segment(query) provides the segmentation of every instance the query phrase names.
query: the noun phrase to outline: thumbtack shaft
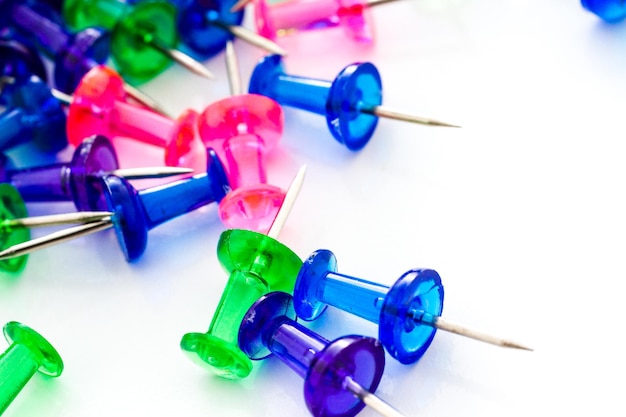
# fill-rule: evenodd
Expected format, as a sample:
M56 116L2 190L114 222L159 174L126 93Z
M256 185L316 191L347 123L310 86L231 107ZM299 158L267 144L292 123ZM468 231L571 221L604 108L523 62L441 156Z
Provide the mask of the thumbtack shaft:
M90 223L109 219L115 213L104 211L91 211L87 212L81 212L30 217L11 219L7 219L1 222L0 223L0 228L5 229L30 228L71 224L79 224Z
M113 227L112 220L107 220L90 223L58 231L42 237L29 240L29 241L14 245L0 252L0 260L3 260L24 255L70 240Z
M375 395L365 389L351 378L349 376L344 380L345 384L345 388L353 394L367 405L380 414L386 417L405 417L405 415L401 413L393 407Z
M152 38L150 44L157 50L167 56L195 74L210 80L216 79L215 78L214 74L209 71L205 66L188 55L176 49L169 48L156 39Z
M174 167L164 166L162 167L150 167L128 168L117 169L106 173L130 180L162 178L179 175L189 174L194 172L194 170L190 168L180 167Z
M302 187L306 170L306 165L303 165L298 172L292 181L286 193L282 204L266 236L276 239L282 229Z
M374 115L380 117L403 121L425 125L445 127L449 127L460 128L460 126L451 124L433 119L408 114L394 110L381 106L375 106L370 108L365 107L360 109L361 112Z
M432 318L432 323L433 326L439 329L470 338L502 347L520 349L522 350L533 351L533 349L513 341L487 334L481 331L476 330L444 318L440 316ZM425 320L422 318L419 320L427 323L431 322L430 320ZM414 317L417 317L414 312Z

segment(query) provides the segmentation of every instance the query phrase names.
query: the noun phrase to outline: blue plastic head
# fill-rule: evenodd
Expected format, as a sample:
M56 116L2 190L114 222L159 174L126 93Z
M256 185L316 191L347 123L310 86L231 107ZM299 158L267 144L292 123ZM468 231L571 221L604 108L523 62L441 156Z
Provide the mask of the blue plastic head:
M322 287L321 282L328 273L337 271L337 261L335 256L330 250L318 250L305 260L300 270L295 284L294 295L295 310L298 316L304 320L311 321L317 318L323 313L327 306L320 298L318 294Z
M98 65L102 64L106 64L110 54L110 33L99 28L87 28L72 35L68 43L62 51L55 57L54 74L54 78L55 86L60 90L69 94L73 93L82 78L89 70Z
M177 26L183 43L197 56L205 59L211 57L224 50L227 41L233 39L233 34L221 27L221 25L241 25L244 15L243 10L232 13L230 9L236 2L232 0L185 0L178 2L178 11Z
M336 140L343 144L349 149L355 151L359 150L367 144L372 136L377 125L378 117L361 111L365 107L371 108L382 104L382 82L378 71L372 63L359 63L349 65L341 71L332 84L326 106L327 110L327 125Z
M581 0L581 5L587 10L595 14L605 21L612 23L622 21L626 16L626 3L620 0Z
M14 79L13 83L20 84L27 82L32 75L36 75L45 83L47 83L47 73L42 60L35 47L24 39L20 39L0 38L0 77L9 77Z
M380 315L379 330L379 338L389 353L396 359L402 363L407 364L413 363L422 357L430 345L436 333L436 328L425 324L420 324L420 319L424 316L440 316L443 308L444 291L439 274L435 271L430 269L413 269L403 274L390 289L384 301Z

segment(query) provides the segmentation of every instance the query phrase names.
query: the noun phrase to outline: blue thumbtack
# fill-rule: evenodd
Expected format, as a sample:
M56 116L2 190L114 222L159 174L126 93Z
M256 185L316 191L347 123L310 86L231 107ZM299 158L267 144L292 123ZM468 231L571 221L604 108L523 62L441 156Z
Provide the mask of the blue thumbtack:
M0 39L0 97L2 94L3 86L9 84L22 84L28 81L32 75L35 75L47 84L47 73L41 58L32 45L30 46L23 40L19 41L8 38L4 38L4 33Z
M4 151L15 146L28 142L33 142L40 150L53 153L65 148L68 143L66 132L66 116L61 103L52 94L48 86L36 76L31 76L25 83L17 84L13 80L9 81L5 80L2 90L2 102L6 104L7 109L0 115L0 151Z
M101 188L101 195L95 204L94 209L114 213L109 218L99 221L67 229L36 239L11 246L0 252L0 260L24 255L53 244L111 228L115 230L118 241L127 261L132 262L142 255L147 245L148 231L164 222L208 204L220 201L230 189L223 166L216 153L210 147L207 151L207 172L167 184L138 191L125 179L114 175L106 175L94 178L97 187Z
M349 65L341 71L334 81L326 81L286 74L283 68L280 55L271 55L263 58L257 65L252 73L249 85L249 93L265 95L284 105L294 107L326 116L328 128L335 139L349 149L355 151L359 150L365 146L373 135L379 117L384 117L434 126L459 127L438 121L401 113L382 107L381 75L372 63L357 63Z
M581 0L581 5L590 12L595 14L606 22L615 23L623 20L626 16L626 4L621 0Z
M152 167L128 169L120 169L115 149L109 139L100 135L94 135L84 140L77 147L71 160L67 162L29 168L9 170L5 168L7 161L0 162L0 182L8 182L17 188L25 202L33 202L73 201L78 211L97 210L102 191L93 177L111 174L128 179L160 178L173 175L190 174L193 170L185 168L173 167Z
M347 275L337 273L337 260L330 250L317 250L304 263L297 278L294 291L295 309L299 318L306 320L314 320L323 312L327 305L331 305L375 323L379 324L379 339L392 357L405 364L413 363L420 359L431 344L437 329L443 330L472 338L503 347L532 350L515 342L486 334L442 318L444 292L439 274L431 269L413 269L404 273L390 288L384 285Z

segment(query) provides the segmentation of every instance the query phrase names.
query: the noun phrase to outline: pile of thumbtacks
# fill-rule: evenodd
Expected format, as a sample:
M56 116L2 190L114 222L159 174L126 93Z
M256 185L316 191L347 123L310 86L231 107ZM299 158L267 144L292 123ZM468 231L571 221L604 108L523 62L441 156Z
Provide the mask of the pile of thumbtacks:
M275 41L281 33L296 37L298 31L341 26L350 42L372 42L367 9L387 0L287 0L271 3L264 0L140 0L0 0L0 148L4 152L26 142L51 155L72 145L74 151L71 161L21 169L4 156L0 168L0 205L2 236L0 268L9 273L21 273L30 252L88 234L113 229L126 260L133 263L144 253L150 228L213 202L226 229L217 242L218 259L230 275L207 332L183 334L180 346L187 355L224 378L241 379L251 374L253 361L275 355L303 378L305 402L312 416L355 416L366 404L385 416L404 415L374 394L384 372L385 353L404 364L413 364L424 355L438 328L503 347L531 350L527 347L442 318L444 292L439 273L430 269L412 269L403 274L391 287L337 272L336 256L329 250L317 250L304 261L277 239L305 176L303 166L286 191L266 182L265 156L277 143L283 131L283 105L324 115L331 135L353 152L362 149L373 136L379 117L444 127L456 126L382 107L381 77L372 63L351 63L332 82L286 73L281 60L286 53ZM157 76L174 62L202 77L214 78L202 62L225 50L231 96L211 104L199 112L189 108L179 115L171 116L136 86ZM55 348L36 331L16 321L3 326L9 347L0 357L0 415L37 371L52 377L61 375L64 363ZM378 337L350 335L330 341L301 324L318 318L329 305L378 324ZM164 149L162 167L122 168L112 138L122 136ZM252 71L248 93L243 93L232 40L238 38L268 52ZM626 7L616 1L582 0L582 6L609 22L624 18ZM25 202L73 202L77 212L29 217ZM133 179L177 176L160 186L136 190ZM30 236L30 227L69 225L64 229L33 240ZM255 13L256 32L242 26L245 7Z

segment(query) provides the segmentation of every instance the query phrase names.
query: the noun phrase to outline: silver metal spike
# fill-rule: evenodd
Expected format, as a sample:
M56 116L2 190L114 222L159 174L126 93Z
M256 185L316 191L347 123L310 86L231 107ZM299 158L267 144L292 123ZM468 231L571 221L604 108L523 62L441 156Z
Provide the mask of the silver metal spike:
M360 109L361 112L374 115L381 117L392 119L433 126L450 127L459 128L460 126L455 125L428 118L408 114L386 108L382 106L375 106L370 108L366 107Z
M239 68L238 59L234 47L232 40L227 40L225 54L227 71L230 89L230 93L234 96L243 94L243 90Z
M169 118L175 118L167 112L158 102L140 90L126 83L125 82L123 87L128 96L129 96L136 101L141 104L160 114Z
M0 260L12 258L28 254L38 250L43 249L73 239L84 236L113 227L112 220L107 220L94 222L61 230L42 237L29 240L29 241L14 245L0 252Z
M51 94L58 100L62 103L69 105L71 104L73 100L73 96L65 93L59 90L52 88L51 89Z
M170 48L162 43L158 40L152 38L152 40L149 44L153 46L155 49L164 54L190 71L202 77L209 79L215 79L214 74L209 71L205 66L188 55L179 50Z
M405 417L405 415L401 413L393 407L372 393L368 391L350 377L349 376L344 379L344 385L346 389L374 410L383 416L388 417Z
M266 38L251 30L239 25L229 25L216 20L212 22L216 25L226 30L236 37L241 39L270 53L286 56L287 52L272 40Z
M161 167L151 167L129 168L122 168L106 172L110 174L130 180L160 178L188 174L195 172L192 168L178 167L163 166Z
M89 223L111 219L109 218L115 214L113 212L101 211L85 211L69 213L49 215L10 219L3 220L0 224L1 229L33 228L38 227L63 225L70 224Z
M276 239L283 227L300 191L304 180L306 169L306 165L303 165L299 170L289 186L282 204L266 236Z

